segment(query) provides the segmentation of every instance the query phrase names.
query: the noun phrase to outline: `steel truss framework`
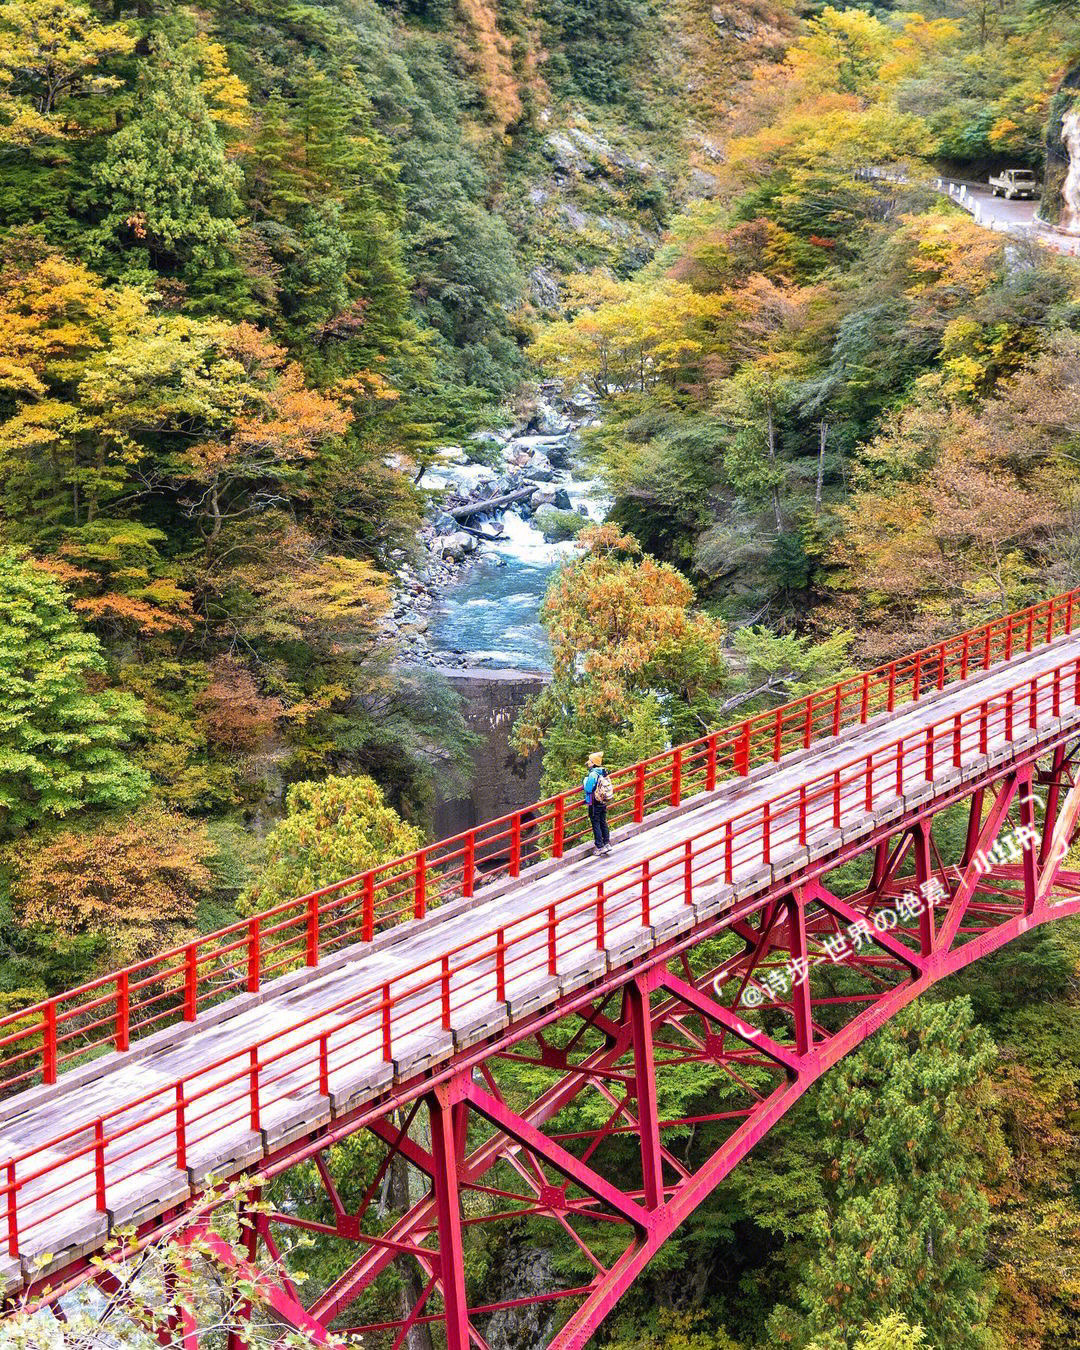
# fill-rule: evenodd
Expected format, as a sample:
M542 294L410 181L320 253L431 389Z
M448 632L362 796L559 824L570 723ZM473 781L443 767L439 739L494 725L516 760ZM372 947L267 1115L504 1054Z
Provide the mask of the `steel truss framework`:
M285 1148L258 1177L262 1196L277 1195L298 1163L313 1162L324 1192L318 1218L299 1207L253 1206L244 1228L247 1251L239 1272L261 1283L274 1317L332 1347L348 1332L361 1333L368 1347L486 1347L485 1325L525 1304L544 1304L552 1348L581 1348L667 1239L823 1073L936 982L1047 922L1080 913L1080 874L1062 868L1080 816L1079 743L1062 742L1038 761L1019 761L933 801L781 885L775 893L743 903L463 1056L448 1072L402 1090ZM466 1256L472 1230L504 1227L511 1237L530 1225L534 1245L547 1225L577 1249L587 1278L536 1295L487 1303L468 1299ZM299 1230L348 1243L353 1257L330 1286L309 1300L283 1270L284 1235ZM331 1146L361 1132L382 1154L359 1198L347 1203L330 1161ZM711 1109L690 1116L662 1114L666 1076L687 1065L699 1065ZM394 1168L425 1192L389 1223L380 1215ZM965 843L956 859L943 858L935 822L966 811ZM544 1085L530 1102L510 1098L499 1081L505 1065ZM860 858L866 884L841 898L829 886L831 871ZM183 1231L214 1244L222 1261L238 1262L204 1215ZM162 1342L194 1350L198 1332L189 1319L162 1333ZM710 1155L699 1159L687 1141L706 1124L722 1138ZM244 1325L236 1326L228 1350L246 1347ZM260 1254L281 1274L259 1273Z

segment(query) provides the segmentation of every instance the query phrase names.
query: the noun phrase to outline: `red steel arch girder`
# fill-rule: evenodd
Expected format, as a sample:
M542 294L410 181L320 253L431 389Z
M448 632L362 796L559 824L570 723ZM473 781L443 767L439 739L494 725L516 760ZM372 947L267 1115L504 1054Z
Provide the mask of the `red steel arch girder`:
M1038 916L1018 918L994 931L993 940L965 946L949 966L899 987L863 1012L822 1049L807 1055L794 1080L777 1090L760 1113L737 1130L735 1135L659 1210L647 1235L630 1248L603 1280L595 1281L584 1301L550 1343L550 1350L573 1350L583 1347L622 1295L669 1238L746 1155L820 1077L901 1010L940 981L1041 924L1080 913L1080 900L1071 900Z
M582 1296L582 1303L551 1343L551 1347L583 1346L618 1300L664 1243L744 1157L823 1074L899 1011L947 975L955 973L1028 931L1059 918L1080 913L1080 897L1052 905L1031 916L1017 916L956 951L948 969L930 972L893 990L865 1010L827 1043L802 1058L794 1078L776 1089L753 1118L745 1121L710 1160L680 1186L665 1186L665 1200L643 1218L644 1230L618 1261L584 1289L552 1291L544 1299ZM309 1309L283 1289L275 1298L275 1310L289 1325L317 1332L333 1319L317 1302ZM433 1232L434 1204L423 1201L382 1238L406 1245L406 1234L421 1243ZM366 1269L352 1271L353 1287L342 1299L345 1306L367 1287L394 1255L390 1248L380 1248L362 1262ZM486 1344L475 1327L458 1324L457 1336L448 1337L448 1345ZM431 1313L407 1319L410 1325L443 1323L443 1313ZM501 1310L523 1300L513 1300L470 1310L473 1317ZM441 1251L431 1249L425 1253L434 1270L441 1262ZM327 1329L324 1344L338 1345L338 1338ZM1068 877L1069 886L1080 892L1079 875ZM489 1155L496 1145L494 1138L486 1148ZM266 1236L266 1225L260 1224L260 1236Z
M981 935L960 953L937 952L929 962L921 963L915 953L896 941L890 951L895 963L917 970L924 964L923 975L882 998L844 1030L843 1036L832 1036L827 1050L819 1049L811 1056L803 1058L794 1071L794 1083L778 1089L764 1109L723 1147L726 1166L703 1168L696 1184L700 1190L701 1176L712 1176L702 1195L707 1194L812 1082L902 1006L943 978L1036 925L1075 911L1075 904L1066 902L1034 917L1017 914L1013 922ZM679 1216L695 1192L693 1187L682 1187L680 1205L664 1204L664 1217L648 1224L649 1233L629 1249L621 1264L595 1281L582 1310L571 1319L570 1329L577 1325L599 1301L600 1317L610 1304L604 1297L615 1283L614 1299L622 1290L628 1262L635 1271L657 1249L657 1233L669 1236L681 1220ZM992 808L984 831L973 836L976 842L986 846L1006 818L1020 781L1027 778L1024 765L1017 774L1007 775L997 793L996 813ZM816 889L812 898L826 897L845 919L849 915L848 907ZM1003 908L1000 904L986 907L986 916L1000 918ZM466 1100L474 1096L467 1083L459 1090ZM793 1068L789 1052L780 1047L780 1058L788 1057L788 1068ZM1077 883L1077 878L1067 878L1071 890ZM483 1339L473 1330L473 1339L479 1344ZM578 1087L584 1086L586 1075L582 1075ZM934 803L934 812L943 804ZM1009 877L1008 868L1000 874Z
M1032 916L1017 916L956 951L947 967L939 967L888 992L822 1045L792 1061L794 1076L771 1093L757 1112L743 1122L703 1168L673 1184L663 1184L664 1200L651 1206L648 1195L633 1191L625 1193L623 1209L640 1232L621 1258L593 1281L575 1314L550 1344L559 1347L584 1345L621 1295L669 1237L819 1077L904 1007L943 979L1041 924L1080 912L1080 899L1072 899ZM463 1100L506 1127L504 1139L536 1147L538 1131L525 1129L525 1121L505 1110L497 1111L486 1093L463 1081L458 1088ZM483 1343L473 1328L448 1344ZM473 1310L473 1315L495 1311L507 1305L499 1304ZM557 1166L558 1155L548 1147L542 1157ZM663 982L682 994L679 981ZM1080 885L1080 878L1069 878L1072 885Z

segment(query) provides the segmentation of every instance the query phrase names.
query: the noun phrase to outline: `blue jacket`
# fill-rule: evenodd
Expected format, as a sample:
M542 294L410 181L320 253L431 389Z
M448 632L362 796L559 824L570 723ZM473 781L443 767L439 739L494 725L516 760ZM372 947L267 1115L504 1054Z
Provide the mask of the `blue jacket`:
M594 767L587 775L582 784L583 788L586 805L591 805L593 801L593 796L598 782L606 771L599 767Z

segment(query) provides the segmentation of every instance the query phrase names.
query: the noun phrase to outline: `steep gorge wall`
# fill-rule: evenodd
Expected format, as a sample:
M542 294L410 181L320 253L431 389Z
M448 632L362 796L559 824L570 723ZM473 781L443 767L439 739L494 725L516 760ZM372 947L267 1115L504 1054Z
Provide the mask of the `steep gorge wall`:
M510 736L515 719L528 697L544 683L544 677L530 672L505 671L449 673L456 691L462 697L464 718L470 731L479 738L472 751L473 767L468 796L442 799L436 802L434 829L436 838L459 833L485 820L496 819L537 800L540 794L540 758L537 754L524 763L511 751Z

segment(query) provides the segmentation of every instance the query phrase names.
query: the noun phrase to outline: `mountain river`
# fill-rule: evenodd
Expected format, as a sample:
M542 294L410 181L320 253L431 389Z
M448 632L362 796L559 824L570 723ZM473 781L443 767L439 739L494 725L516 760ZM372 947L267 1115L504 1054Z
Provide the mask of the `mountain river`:
M444 592L428 633L433 648L465 654L471 670L486 668L544 672L550 669L550 649L538 613L548 585L562 563L576 555L573 541L548 542L532 519L526 519L510 508L502 516L503 535L485 545L458 582ZM575 477L572 471L556 472L552 485L565 489L575 510L584 506L592 520L602 521L607 504L591 482Z
M509 735L520 707L543 683L550 669L551 651L538 613L547 587L561 565L576 555L577 547L572 540L550 541L538 526L529 501L471 521L487 536L495 529L440 588L425 635L433 657L461 694L466 721L479 738L466 797L438 797L434 823L437 836L457 833L485 819L495 818L536 799L540 790L539 755L523 764L510 750ZM533 483L548 495L558 492L561 507L600 523L611 505L597 484L585 475L577 459L577 431L587 417L543 401L539 404L540 435L534 423L500 438L503 473L489 491ZM448 465L425 479L425 484L461 493L477 479L474 467Z

